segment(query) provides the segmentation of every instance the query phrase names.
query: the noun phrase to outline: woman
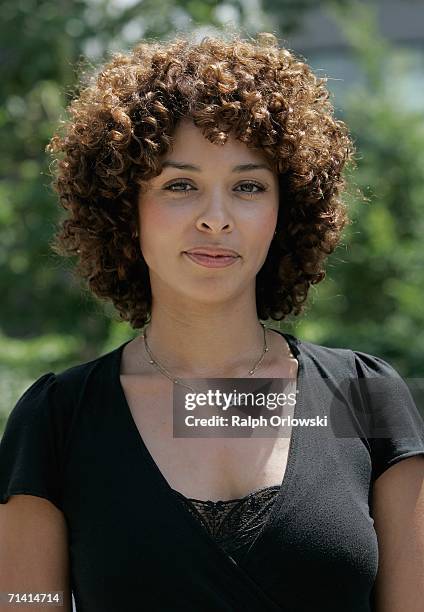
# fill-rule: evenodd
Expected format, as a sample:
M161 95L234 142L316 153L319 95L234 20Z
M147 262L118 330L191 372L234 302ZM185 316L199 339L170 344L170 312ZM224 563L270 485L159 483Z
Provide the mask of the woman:
M395 370L381 358L354 350L324 347L264 326L263 321L301 313L310 286L324 279L323 263L338 243L348 218L341 196L345 185L341 172L354 153L346 126L334 119L324 82L268 33L252 41L207 38L198 43L184 37L165 43L141 43L130 54L118 54L83 86L62 132L54 135L49 148L57 161L56 189L66 213L53 246L61 255L78 255L77 270L96 296L112 301L122 317L143 333L106 354L57 374L45 373L24 393L10 415L0 449L1 536L9 555L1 558L1 590L62 590L68 607L72 588L78 612L132 610L291 611L419 612L423 597L424 527L422 486L424 445L423 423L405 384ZM294 427L272 436L234 435L175 435L175 395L183 389L198 392L201 382L230 378L232 383L242 379L290 379L296 383L295 417L333 418L333 428ZM385 435L375 436L360 417L361 408L378 416ZM334 426L345 408L357 428L354 435ZM401 433L390 418L394 411L409 428ZM371 393L379 382L384 395ZM357 384L370 383L367 394ZM209 416L218 412L206 407Z

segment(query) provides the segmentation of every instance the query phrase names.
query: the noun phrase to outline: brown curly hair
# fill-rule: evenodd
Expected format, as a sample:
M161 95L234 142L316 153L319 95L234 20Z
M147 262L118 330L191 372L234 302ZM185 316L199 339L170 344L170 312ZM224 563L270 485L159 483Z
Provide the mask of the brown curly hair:
M231 132L240 141L262 152L278 176L280 201L276 231L266 259L256 278L256 301L258 318L280 320L292 312L297 315L302 311L310 285L324 280L323 262L339 243L342 230L349 222L346 204L340 200L347 183L341 174L347 160L353 161L354 148L345 123L334 118L325 78L316 77L309 66L285 48L281 48L274 33L261 33L249 41L236 34L229 40L209 36L196 43L189 35L179 35L170 41L143 41L127 53L114 53L112 58L83 82L78 96L69 105L69 117L52 137L46 149L54 156L55 168L52 185L68 215L58 226L50 246L55 253L64 256L78 255L74 274L87 280L89 288L97 297L112 300L121 320L129 321L133 328L142 328L149 319L152 300L148 268L141 253L137 237L137 198L147 181L160 173L161 157L172 147L172 135L180 118L190 117L210 142L223 145Z

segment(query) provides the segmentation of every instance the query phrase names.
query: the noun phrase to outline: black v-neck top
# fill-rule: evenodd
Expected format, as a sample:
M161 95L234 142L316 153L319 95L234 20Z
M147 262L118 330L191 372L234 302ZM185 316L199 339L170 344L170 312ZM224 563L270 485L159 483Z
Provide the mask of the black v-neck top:
M23 493L47 498L63 512L68 526L71 581L77 612L175 612L277 612L371 612L373 608L373 588L378 566L378 544L370 509L374 480L392 465L412 455L424 455L424 424L406 383L386 360L355 350L326 347L301 340L290 334L282 333L299 363L294 418L331 417L335 427L292 427L286 470L277 496L259 534L236 562L178 500L144 443L131 414L120 380L121 353L126 343L93 360L56 373L48 372L36 380L19 399L8 419L0 447L0 503L6 503L10 495ZM346 432L346 415L353 428ZM357 387L358 380L371 385Z

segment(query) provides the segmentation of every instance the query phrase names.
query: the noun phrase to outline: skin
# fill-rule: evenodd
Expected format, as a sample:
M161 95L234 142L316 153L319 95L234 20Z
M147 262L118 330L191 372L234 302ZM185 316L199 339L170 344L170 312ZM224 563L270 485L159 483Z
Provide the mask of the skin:
M263 164L267 162L260 152L254 151L232 137L222 146L209 142L191 120L183 119L176 129L173 149L162 159L199 166L199 171L167 167L149 182L149 189L140 195L138 203L140 248L149 268L153 300L151 323L147 332L149 345L157 359L176 376L229 375L245 375L262 353L263 333L256 314L255 279L265 260L276 228L279 204L278 177L272 170L265 168L235 172L234 167L245 163ZM217 245L237 251L241 256L234 265L226 268L206 268L191 261L182 251L198 246Z
M371 513L374 519L374 525L378 540L379 550L379 566L375 586L375 598L373 612L422 612L424 599L424 455L408 457L388 468L374 483Z

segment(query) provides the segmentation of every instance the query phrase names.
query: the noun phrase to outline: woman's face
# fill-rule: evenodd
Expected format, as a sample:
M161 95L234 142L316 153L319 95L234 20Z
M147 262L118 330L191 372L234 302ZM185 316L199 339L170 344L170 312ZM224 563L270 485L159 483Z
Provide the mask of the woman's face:
M249 290L254 297L255 277L265 261L277 222L279 196L277 175L268 167L264 157L231 136L223 146L210 143L191 120L183 119L177 126L173 148L162 160L162 172L149 181L148 189L138 197L140 248L149 269L153 297L180 294L191 300L212 303L226 300ZM235 251L240 256L230 260L231 264L224 267L208 267L192 259L186 253L189 249L219 247ZM261 166L240 168L248 164Z

